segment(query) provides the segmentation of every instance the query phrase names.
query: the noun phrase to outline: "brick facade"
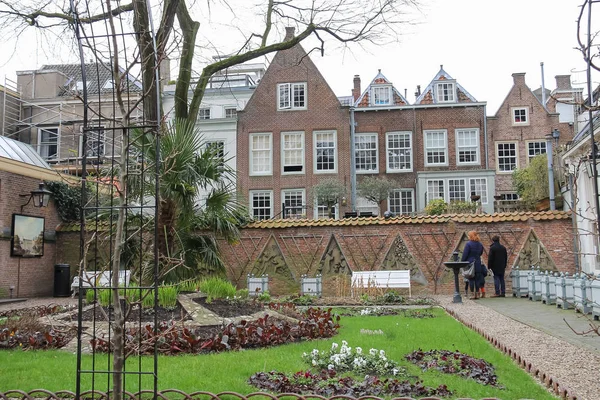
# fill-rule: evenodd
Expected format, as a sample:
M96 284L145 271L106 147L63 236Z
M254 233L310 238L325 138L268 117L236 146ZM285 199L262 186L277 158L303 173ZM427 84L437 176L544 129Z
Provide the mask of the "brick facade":
M62 256L56 254L57 245L56 240L56 228L60 221L52 198L47 208L34 208L31 202L21 211L21 204L27 203L28 197L19 197L20 194L28 194L33 190L38 188L40 180L0 170L0 227L1 231L0 250L0 288L8 296L10 287L14 286L13 297L30 297L49 296L53 294L54 271L53 265L64 262ZM30 258L22 257L11 257L11 234L13 214L21 214L44 217L45 221L44 248L43 256Z

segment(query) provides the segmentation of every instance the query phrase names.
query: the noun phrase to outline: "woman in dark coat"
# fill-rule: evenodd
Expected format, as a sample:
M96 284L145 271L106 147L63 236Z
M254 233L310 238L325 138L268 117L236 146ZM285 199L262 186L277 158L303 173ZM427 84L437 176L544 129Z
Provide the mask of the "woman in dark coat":
M480 237L476 231L470 231L467 235L469 240L466 244L462 254L461 261L475 262L475 274L474 278L470 279L470 284L472 296L471 299L478 299L479 289L484 286L485 281L484 272L481 262L481 256L483 253L484 248L480 241Z

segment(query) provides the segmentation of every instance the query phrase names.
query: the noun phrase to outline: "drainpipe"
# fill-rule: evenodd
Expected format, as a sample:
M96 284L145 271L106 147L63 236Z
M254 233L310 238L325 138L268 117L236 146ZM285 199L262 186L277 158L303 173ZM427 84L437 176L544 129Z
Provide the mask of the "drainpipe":
M488 149L489 143L488 143L487 122L487 112L486 110L487 106L485 105L483 106L484 110L484 138L485 158L485 169L489 169L489 158Z
M580 256L578 246L578 239L579 235L574 233L573 238L573 253L575 256L575 270L576 274L581 272L580 267ZM568 174L571 202L571 209L574 210L575 208L574 182L574 176L570 173ZM573 232L578 232L577 227L576 212L571 212L571 216L572 222Z
M549 135L546 136L547 158L548 178L549 196L550 206L550 210L553 211L556 209L555 204L554 181L553 166L553 138Z
M357 192L356 184L355 143L355 109L353 105L350 108L350 165L351 167L350 174L351 196L352 212L356 212L356 190Z

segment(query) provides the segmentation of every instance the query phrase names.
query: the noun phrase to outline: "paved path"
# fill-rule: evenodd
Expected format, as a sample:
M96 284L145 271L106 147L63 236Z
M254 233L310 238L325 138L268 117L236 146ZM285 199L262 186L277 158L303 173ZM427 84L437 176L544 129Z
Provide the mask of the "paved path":
M553 305L546 305L539 301L535 302L524 298L507 297L505 298L487 298L476 300L478 304L488 307L503 315L558 338L566 341L576 346L596 352L600 355L600 337L594 332L585 335L581 335L577 333L589 332L592 327L599 327L600 323L592 319L591 315L585 316L572 310L563 310Z

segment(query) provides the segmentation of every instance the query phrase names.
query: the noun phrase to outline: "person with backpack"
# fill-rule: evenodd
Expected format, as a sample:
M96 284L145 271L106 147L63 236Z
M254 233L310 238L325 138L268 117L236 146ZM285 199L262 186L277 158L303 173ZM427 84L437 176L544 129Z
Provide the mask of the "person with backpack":
M484 249L477 231L469 231L467 235L469 240L466 244L463 251L461 261L468 261L474 264L474 277L469 279L472 295L470 299L475 299L479 298L479 291L484 285L484 272L481 261L481 257ZM481 297L485 297L485 292L483 292Z
M500 236L496 235L492 237L492 241L493 241L488 254L488 268L493 272L495 293L494 297L505 297L505 276L504 278L507 262L507 250L500 242Z

